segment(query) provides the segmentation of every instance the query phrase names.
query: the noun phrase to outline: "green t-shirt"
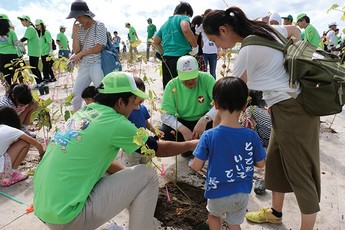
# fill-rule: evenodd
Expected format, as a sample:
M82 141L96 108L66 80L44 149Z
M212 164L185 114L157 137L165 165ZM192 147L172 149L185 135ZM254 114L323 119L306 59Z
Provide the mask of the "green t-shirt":
M309 23L305 29L304 36L304 40L308 41L313 45L317 47L319 47L321 40L320 36L319 35L317 30L310 24Z
M13 42L18 40L16 33L12 30L10 29L7 35L8 36L0 36L0 54L17 54L17 50L16 47Z
M136 31L134 27L132 25L129 30L129 41L130 43L136 41L137 39L136 34L135 36Z
M165 111L168 114L173 115L188 121L194 121L199 119L206 114L212 107L211 103L213 99L212 91L215 83L213 76L208 73L199 71L198 77L198 81L196 85L193 89L190 89L181 82L178 77L173 79L169 81L164 91L163 96L161 109Z
M157 30L155 25L153 24L151 24L147 26L147 32L148 36L147 34L147 39L148 39L152 38L154 34Z
M34 199L35 215L45 222L53 224L63 224L68 223L80 214L91 191L106 171L116 156L119 149L122 148L125 152L130 153L134 152L139 147L133 143L133 138L136 133L137 129L126 117L118 113L110 107L95 103L92 103L78 110L67 122L67 124L55 133L46 150L45 155L36 170L34 180ZM147 137L143 137L143 141L147 141Z
M66 35L64 33L60 32L57 36L56 40L59 41L60 45L59 43L59 50L69 50L68 47L68 39Z
M50 44L52 41L51 33L50 32L46 30L44 36L40 36L40 44L41 56L44 56L49 55L50 51Z
M187 21L190 22L190 20L188 16L184 15L174 15L169 17L169 18L158 31L156 35L157 36L161 38L162 42L163 52L163 56L172 56L177 57L182 56L187 54L191 51L191 47L184 35L181 29L180 23L183 21Z
M28 26L25 32L24 37L27 38L28 53L28 56L36 57L40 57L41 53L40 55L39 39L38 34L35 28L34 27L30 25L31 26Z

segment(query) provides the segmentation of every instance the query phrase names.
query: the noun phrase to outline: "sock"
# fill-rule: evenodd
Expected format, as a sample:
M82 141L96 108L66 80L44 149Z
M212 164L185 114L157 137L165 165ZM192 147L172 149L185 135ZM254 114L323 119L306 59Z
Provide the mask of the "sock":
M282 212L279 212L272 208L271 207L272 213L273 215L279 218L282 218Z

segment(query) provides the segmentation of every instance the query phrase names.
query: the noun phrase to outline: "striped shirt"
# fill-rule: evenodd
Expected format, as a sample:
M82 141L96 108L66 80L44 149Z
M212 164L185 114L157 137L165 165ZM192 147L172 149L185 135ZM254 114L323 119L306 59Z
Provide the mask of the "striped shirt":
M15 108L16 106L12 100L6 95L2 96L0 98L0 107L10 107Z
M96 44L100 44L104 46L105 47L107 42L107 38L105 25L101 22L94 22L89 29L84 29L82 26L79 30L78 33L78 41L81 48L81 51L87 50L93 48ZM100 51L99 53L87 55L82 58L81 61L82 64L92 64L100 60L101 56L101 55Z

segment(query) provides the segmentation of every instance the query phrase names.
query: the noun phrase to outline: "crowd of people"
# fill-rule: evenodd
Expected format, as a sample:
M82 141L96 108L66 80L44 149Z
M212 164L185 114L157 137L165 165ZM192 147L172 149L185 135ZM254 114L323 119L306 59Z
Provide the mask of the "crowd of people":
M239 7L230 7L225 10L207 10L201 15L194 16L193 8L188 2L179 2L173 13L160 28L156 28L151 17L147 19L146 57L149 61L152 47L162 61L162 79L163 97L161 105L161 126L157 130L149 121L150 113L143 103L148 97L144 81L126 72L112 72L104 77L101 60L101 53L110 35L116 53L120 53L120 44L125 44L116 31L110 34L103 22L94 20L95 15L84 1L77 0L72 3L67 19L73 19L71 49L65 32L66 26L60 26L56 41L59 48L59 57L68 58L70 62L79 63L73 90L72 109L74 113L64 126L55 132L47 146L42 146L26 128L31 123L30 116L39 106L32 96L31 89L24 82L14 82L13 76L16 66L10 67L4 65L27 53L38 88L49 82L57 82L49 57L53 51L53 39L43 20L37 19L34 25L28 15L17 17L26 29L23 38L18 39L7 16L0 14L0 71L4 76L3 84L8 88L6 94L0 98L0 186L9 186L26 179L28 175L17 170L28 152L30 143L37 148L41 160L34 175L34 201L35 215L51 229L96 229L125 209L129 209L129 230L153 229L153 216L158 196L158 178L155 169L143 166L151 160L144 154L147 149L154 151L157 157L180 156L194 158L192 168L199 171L208 160L205 191L210 229L220 229L222 217L231 229L239 229L245 218L250 222L281 224L285 193L294 192L301 215L301 229L313 229L320 206L320 194L319 117L310 116L292 96L300 94L300 87L290 88L288 74L284 68L283 53L265 46L247 45L239 51L231 75L221 78L217 74L216 69L219 50L232 48L250 35L256 35L275 41L278 33L288 38L302 39L339 56L344 43L338 37L337 23L332 22L322 38L310 23L309 15L302 13L297 16L297 26L293 25L293 16L280 17L276 11L260 20L250 20ZM272 207L246 213L255 167L265 168L265 181L267 189L272 190ZM125 26L128 30L130 62L141 41L132 25L126 21ZM239 122L242 115L248 117L249 125ZM43 78L38 67L39 58L43 65ZM114 160L120 155L121 162ZM28 50L22 49L25 42ZM252 99L248 105L248 96Z

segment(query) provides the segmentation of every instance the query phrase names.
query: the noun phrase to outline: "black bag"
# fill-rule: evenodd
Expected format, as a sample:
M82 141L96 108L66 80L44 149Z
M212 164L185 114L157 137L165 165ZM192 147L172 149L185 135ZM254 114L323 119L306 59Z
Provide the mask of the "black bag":
M284 53L285 61L284 65L289 75L290 88L294 86L296 81L300 82L301 88L301 92L296 99L304 108L307 113L314 116L322 116L340 113L345 102L345 96L344 92L345 88L345 67L340 65L340 61L339 57L314 46L307 41L302 41L294 42L293 39L287 39L278 32L277 33L278 37L284 43L282 44L277 41L273 41L256 35L250 35L243 40L241 48L248 45L260 45L269 47L280 50Z

